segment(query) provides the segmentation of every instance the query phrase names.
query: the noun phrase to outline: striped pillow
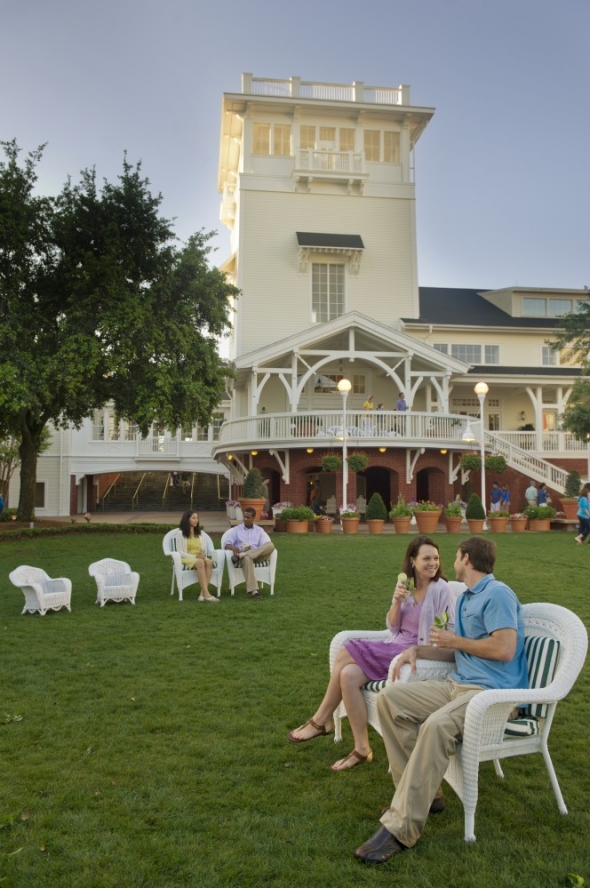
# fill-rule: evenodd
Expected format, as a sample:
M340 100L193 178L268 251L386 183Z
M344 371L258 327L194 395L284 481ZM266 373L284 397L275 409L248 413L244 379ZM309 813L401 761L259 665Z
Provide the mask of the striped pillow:
M382 680L372 680L367 682L362 686L361 690L376 692L380 691L385 687L387 683L386 679Z
M510 737L518 737L538 735L540 732L540 725L538 719L531 717L522 717L524 718L508 719L504 732L505 736Z
M525 651L528 667L529 686L532 690L548 686L554 678L559 654L560 644L557 640L548 637L528 636L525 640ZM547 714L547 704L531 704L523 708L525 715L541 718L545 718Z

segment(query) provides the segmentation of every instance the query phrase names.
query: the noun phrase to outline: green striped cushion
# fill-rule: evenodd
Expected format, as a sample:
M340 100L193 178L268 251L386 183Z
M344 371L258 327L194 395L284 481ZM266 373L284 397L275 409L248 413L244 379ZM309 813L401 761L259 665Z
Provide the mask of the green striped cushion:
M548 637L528 636L525 640L525 651L528 667L529 685L531 689L543 688L550 684L554 677L559 653L560 643L556 640ZM541 718L545 718L547 714L547 704L531 704L523 708L526 715Z
M386 679L382 680L375 680L369 681L363 685L361 689L374 692L378 692L382 690L387 684L387 680Z
M519 737L536 735L540 733L540 724L537 718L529 717L522 717L524 718L510 719L507 722L504 733L508 737Z
M182 564L182 569L183 571L188 570L193 570L193 568L185 564ZM215 560L212 561L213 568L217 568L217 564Z

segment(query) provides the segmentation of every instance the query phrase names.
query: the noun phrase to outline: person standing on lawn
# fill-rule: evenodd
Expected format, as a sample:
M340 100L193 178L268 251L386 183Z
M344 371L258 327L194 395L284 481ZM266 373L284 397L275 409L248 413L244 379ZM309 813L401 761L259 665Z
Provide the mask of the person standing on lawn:
M267 533L260 527L254 524L255 510L247 507L243 512L243 524L237 525L230 530L226 539L225 549L233 551L232 563L243 570L247 593L254 601L263 599L259 592L255 571L256 562L268 558L275 549Z
M531 480L529 486L525 492L525 498L528 506L537 506L537 498L538 494L536 486L534 480Z
M586 483L581 489L578 501L578 509L579 531L578 535L575 539L576 543L582 544L590 534L590 483Z
M421 836L438 789L463 732L467 706L473 696L485 689L528 688L528 675L524 647L524 622L522 608L513 590L495 578L492 572L496 555L496 544L483 537L471 537L459 544L454 567L457 578L468 586L457 602L454 632L432 626L428 645L415 645L399 655L395 669L395 678L403 664L408 663L415 673L417 657L455 662L455 668L446 681L395 682L387 686L378 697L379 717L395 789L391 805L382 816L380 829L354 853L357 858L366 863L385 863L395 855L414 846Z
M498 483L494 481L490 493L490 499L491 503L490 512L496 512L500 511L502 498L502 490L498 484Z
M503 485L502 488L501 506L501 510L508 512L510 512L510 491L508 485Z

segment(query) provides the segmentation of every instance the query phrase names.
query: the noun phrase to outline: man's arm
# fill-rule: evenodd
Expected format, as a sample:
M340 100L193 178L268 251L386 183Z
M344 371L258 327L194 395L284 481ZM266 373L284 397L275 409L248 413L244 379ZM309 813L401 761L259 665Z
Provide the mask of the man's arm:
M430 639L435 651L448 651L459 650L465 653L485 659L509 662L515 657L517 643L517 631L513 629L500 629L493 632L489 636L479 639L473 639L460 636L451 631L432 627L430 631Z

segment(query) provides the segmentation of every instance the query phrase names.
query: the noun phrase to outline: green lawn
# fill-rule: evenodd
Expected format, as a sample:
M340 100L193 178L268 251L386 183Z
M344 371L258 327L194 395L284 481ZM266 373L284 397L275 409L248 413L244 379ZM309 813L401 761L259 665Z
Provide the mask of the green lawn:
M408 537L275 536L279 557L275 597L256 604L241 589L232 600L225 591L219 605L196 604L196 585L186 590L184 603L169 597L171 564L162 554L160 535L91 535L0 543L2 670L1 720L20 714L23 720L0 723L0 886L107 888L134 886L359 886L363 885L430 886L564 886L572 872L590 879L588 769L590 673L588 667L557 711L550 747L570 816L560 816L541 757L506 760L504 782L497 781L490 762L481 767L475 844L464 844L462 806L449 788L446 812L430 820L419 846L383 868L366 867L352 858L353 850L378 828L378 810L391 799L391 785L382 741L373 733L374 762L337 775L328 766L352 748L348 725L341 747L327 737L298 747L288 742L286 733L313 713L327 680L329 641L343 628L381 628ZM590 548L575 546L572 533L500 535L496 575L510 583L523 602L554 601L572 609L590 625ZM8 582L8 572L23 562L43 567L52 576L68 575L73 581L72 613L20 616L24 596ZM137 602L97 606L87 564L105 556L127 559L141 574ZM438 535L449 579L458 537Z

